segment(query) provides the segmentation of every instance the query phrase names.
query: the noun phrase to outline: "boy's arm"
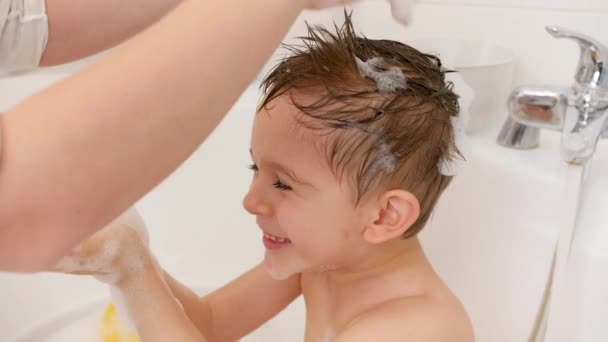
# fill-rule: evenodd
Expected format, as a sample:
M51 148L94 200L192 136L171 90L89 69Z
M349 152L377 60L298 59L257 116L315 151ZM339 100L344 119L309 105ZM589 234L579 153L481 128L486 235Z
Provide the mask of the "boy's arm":
M427 298L417 297L390 301L365 313L351 323L332 340L332 342L365 342L372 341L395 342L411 341L422 342L473 342L474 340L470 323L463 312Z
M142 340L147 342L166 341L192 342L197 341L234 341L247 334L277 314L300 294L300 279L299 274L283 281L277 281L271 278L260 264L222 288L201 298L165 273L156 261L147 246L148 236L144 222L134 209L126 212L80 245L53 267L52 271L73 274L85 274L92 275L116 288Z
M137 271L132 274L123 276L119 281L114 284L118 290L127 308L129 314L137 329L140 339L147 342L164 342L169 341L192 342L206 342L210 340L206 338L207 333L198 329L189 318L180 304L176 299L164 279L160 268L153 257L144 251L137 251L138 258L133 260L133 266ZM132 248L141 248L137 244Z
M167 274L164 278L175 296L181 303L190 320L198 327L199 331L204 332L209 341L236 341L248 334L273 317L300 295L301 291L299 274L288 279L280 281L272 279L262 265L258 265L220 289L213 292L203 297L200 297Z

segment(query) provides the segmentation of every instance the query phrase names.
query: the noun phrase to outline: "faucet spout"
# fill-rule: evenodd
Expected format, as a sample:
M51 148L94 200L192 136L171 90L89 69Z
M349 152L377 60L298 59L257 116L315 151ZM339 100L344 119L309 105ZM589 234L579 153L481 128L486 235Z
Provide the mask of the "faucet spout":
M576 164L581 164L590 158L595 151L599 138L606 134L606 125L608 117L608 93L605 91L601 91L605 94L599 94L598 90L579 87L574 91L570 101L570 105L565 116L564 125L562 132L562 155L565 161Z
M608 137L608 48L598 41L586 35L560 27L550 26L545 29L556 38L565 38L576 41L580 48L580 56L574 84L570 87L532 86L525 86L515 89L511 94L508 101L510 116L507 120L498 138L498 142L507 147L517 148L518 139L505 139L510 137L531 136L523 134L530 130L542 128L561 131L561 153L564 160L569 163L582 164L592 157L599 139ZM528 139L526 146L533 148L538 143ZM532 139L538 139L538 134L535 130ZM510 134L517 129L518 135Z

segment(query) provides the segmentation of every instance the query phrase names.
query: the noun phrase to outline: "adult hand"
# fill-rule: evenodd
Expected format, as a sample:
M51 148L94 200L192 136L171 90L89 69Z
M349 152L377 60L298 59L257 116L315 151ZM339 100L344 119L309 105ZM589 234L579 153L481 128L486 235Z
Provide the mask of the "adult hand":
M333 7L344 4L353 2L358 0L305 0L305 8L310 9L321 9Z
M412 17L413 5L418 0L387 0L390 2L391 10L393 16L396 20L404 25L407 25L411 23ZM336 6L359 1L360 0L305 0L305 7L309 9L322 9Z
M93 275L101 281L110 284L116 284L142 271L147 261L149 253L148 248L148 235L144 222L134 209L130 209L75 248L72 253L61 259L52 271L70 274L78 274Z

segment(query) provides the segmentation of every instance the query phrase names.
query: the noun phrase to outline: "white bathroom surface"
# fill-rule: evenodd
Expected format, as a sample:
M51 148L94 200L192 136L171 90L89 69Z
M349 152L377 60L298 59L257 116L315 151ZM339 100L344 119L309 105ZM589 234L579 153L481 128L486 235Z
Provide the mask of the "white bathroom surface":
M101 332L103 315L108 305L112 300L108 297L103 297L84 304L81 306L50 318L49 320L33 327L23 335L17 338L15 342L103 342ZM282 341L290 339L282 332L281 328L283 325L280 318L274 320L263 326L241 340L244 342L255 342ZM125 319L119 318L122 323ZM200 293L205 291L197 291Z
M31 331L22 336L17 338L16 342L34 342L45 341L49 342L92 341L98 342L100 340L99 335L100 324L104 310L110 299L100 299L94 302L86 304L79 308L72 310L51 318L50 320L32 328Z
M103 313L107 305L107 300L102 300L94 303L86 305L79 309L60 315L41 325L33 328L32 331L24 336L17 338L16 342L102 342L100 331L100 324ZM239 341L244 342L257 342L280 341L286 340L280 331L274 330L272 325L265 325Z

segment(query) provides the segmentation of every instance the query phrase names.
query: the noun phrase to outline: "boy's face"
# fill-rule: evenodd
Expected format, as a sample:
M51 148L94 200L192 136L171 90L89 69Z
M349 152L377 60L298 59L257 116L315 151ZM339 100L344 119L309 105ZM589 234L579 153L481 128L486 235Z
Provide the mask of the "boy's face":
M274 278L284 279L298 272L320 270L347 265L363 251L365 244L362 235L365 225L365 218L355 206L353 192L346 182L339 182L330 169L313 140L324 139L296 122L297 108L293 106L288 96L280 96L259 111L255 117L250 145L254 174L249 191L243 201L245 209L255 216L263 234L263 242L266 248L265 263Z

